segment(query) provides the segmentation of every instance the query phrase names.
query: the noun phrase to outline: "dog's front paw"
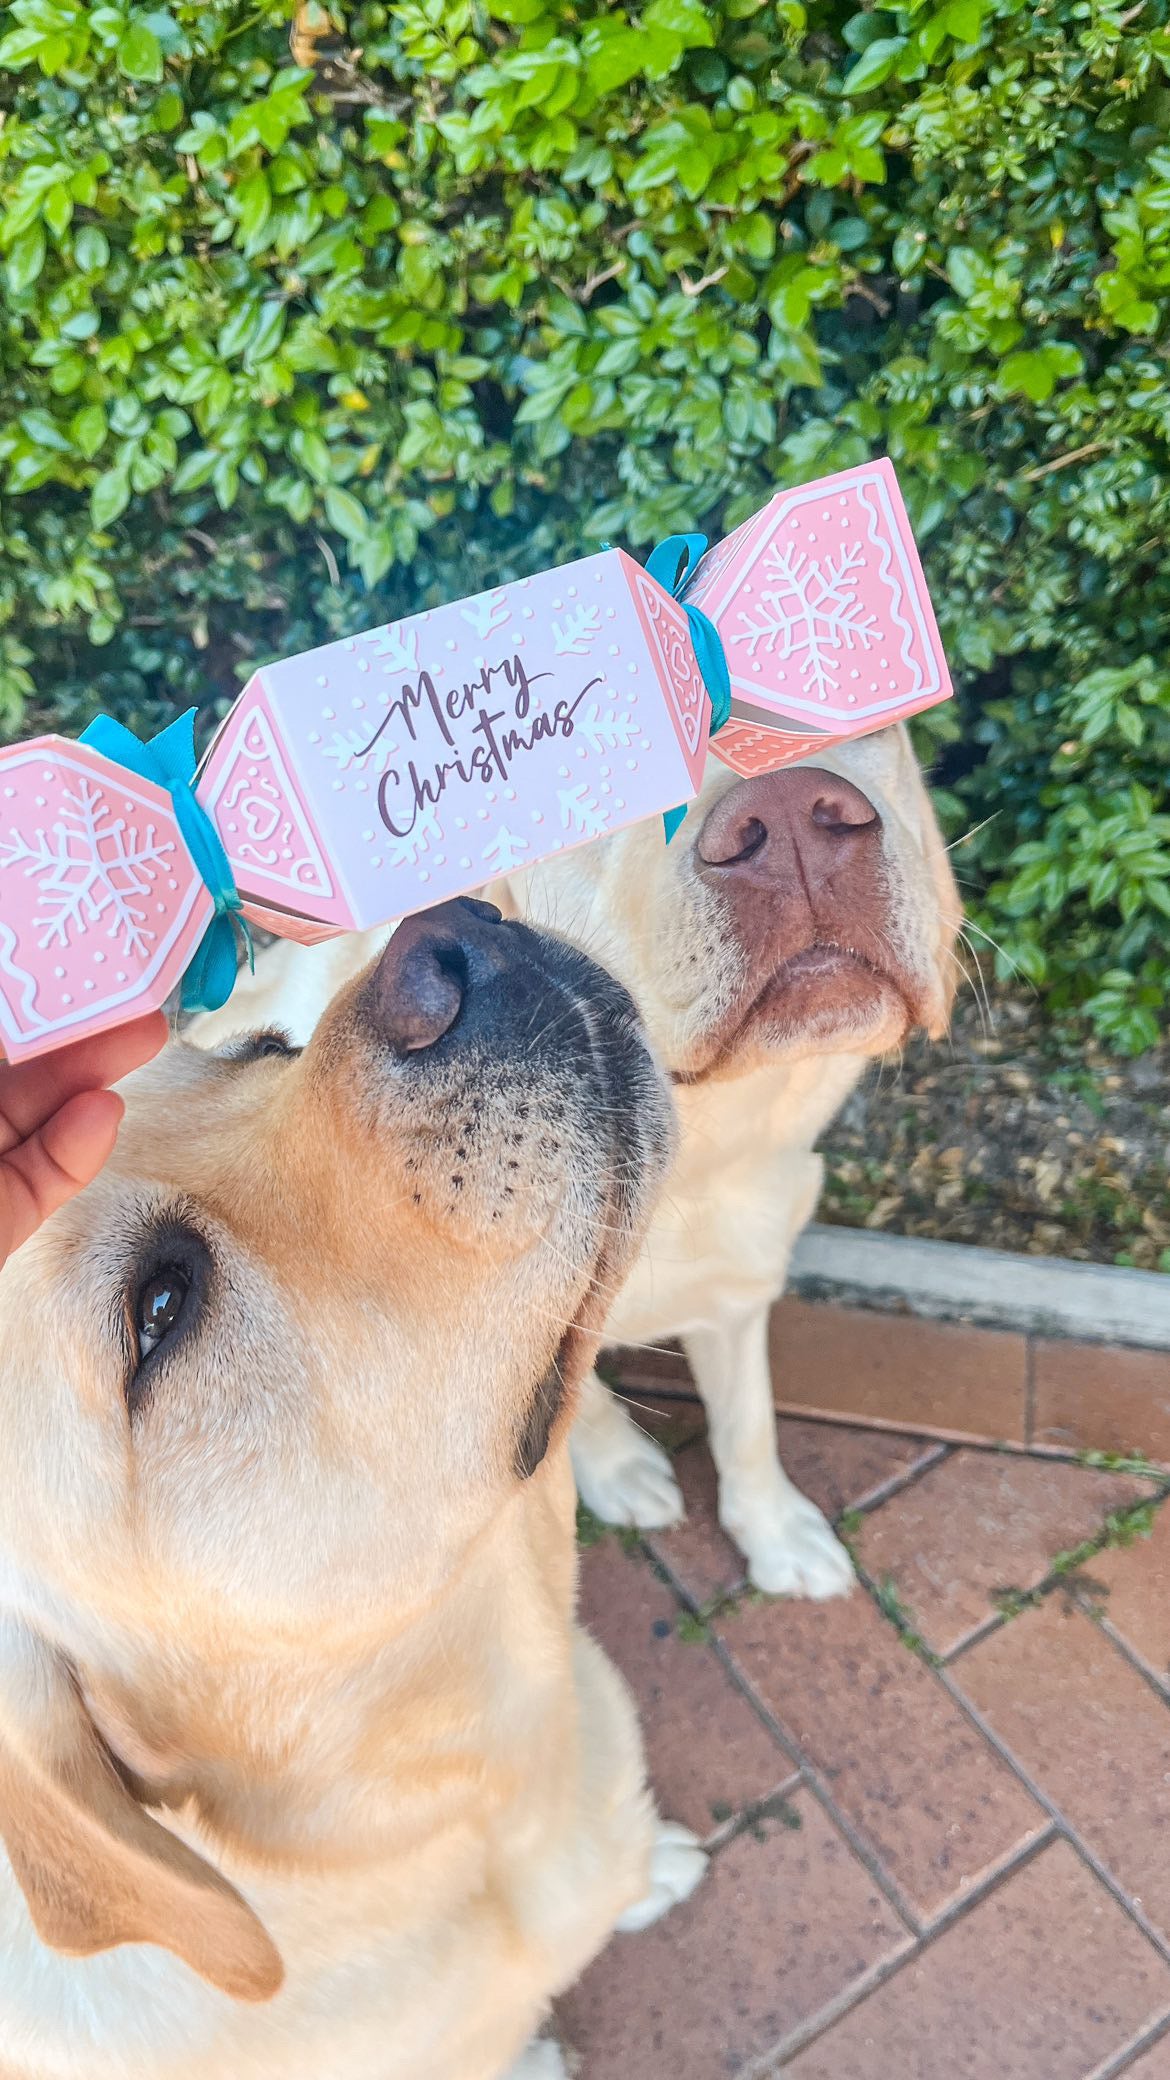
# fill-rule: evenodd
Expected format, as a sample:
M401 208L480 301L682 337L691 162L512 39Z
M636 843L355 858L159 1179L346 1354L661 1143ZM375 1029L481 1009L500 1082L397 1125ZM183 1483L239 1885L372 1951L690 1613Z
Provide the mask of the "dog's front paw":
M578 1494L587 1507L604 1523L647 1530L666 1529L681 1522L685 1512L683 1498L667 1454L621 1411L622 1420L595 1427L575 1426L570 1439L571 1457Z
M735 1520L724 1525L746 1556L751 1581L764 1592L822 1600L849 1593L856 1582L852 1560L820 1510L806 1498L798 1495L784 1500L780 1507L735 1512Z
M690 1896L706 1871L708 1858L696 1835L679 1823L659 1821L651 1857L650 1886L645 1896L623 1914L615 1926L622 1932L636 1932L649 1926Z

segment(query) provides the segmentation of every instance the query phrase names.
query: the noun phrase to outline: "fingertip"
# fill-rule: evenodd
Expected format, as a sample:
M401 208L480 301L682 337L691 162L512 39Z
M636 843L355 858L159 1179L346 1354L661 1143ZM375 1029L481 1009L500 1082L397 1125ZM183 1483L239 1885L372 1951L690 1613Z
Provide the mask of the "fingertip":
M124 1100L115 1092L105 1088L77 1093L47 1124L42 1133L44 1144L53 1161L79 1187L92 1182L112 1153L125 1110Z

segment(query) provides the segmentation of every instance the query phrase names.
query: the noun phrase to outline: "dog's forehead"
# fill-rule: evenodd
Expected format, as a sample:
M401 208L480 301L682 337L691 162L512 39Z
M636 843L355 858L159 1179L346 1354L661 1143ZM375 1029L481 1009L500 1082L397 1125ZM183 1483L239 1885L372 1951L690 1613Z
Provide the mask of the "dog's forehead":
M264 1131L274 1124L285 1093L282 1072L296 1064L267 1060L253 1062L226 1054L208 1053L174 1040L155 1060L118 1086L127 1108L110 1167L114 1174L128 1179L139 1178L199 1194L246 1152L254 1164L272 1160L280 1148L279 1136Z

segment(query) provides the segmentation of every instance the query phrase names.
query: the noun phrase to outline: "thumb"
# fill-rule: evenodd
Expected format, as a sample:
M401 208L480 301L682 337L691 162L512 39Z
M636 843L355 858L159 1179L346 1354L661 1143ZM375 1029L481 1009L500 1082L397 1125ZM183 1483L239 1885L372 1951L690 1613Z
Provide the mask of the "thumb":
M95 1178L113 1150L124 1109L122 1098L109 1090L93 1090L75 1094L35 1132L0 1159L0 1261L23 1243L47 1217Z

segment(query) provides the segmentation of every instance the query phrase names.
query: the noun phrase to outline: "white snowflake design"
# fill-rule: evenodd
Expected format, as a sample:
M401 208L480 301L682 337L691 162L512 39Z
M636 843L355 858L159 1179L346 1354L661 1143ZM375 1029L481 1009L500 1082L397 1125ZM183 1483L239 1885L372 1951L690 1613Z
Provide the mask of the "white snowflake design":
M743 632L732 636L732 644L743 644L752 658L760 647L784 661L796 657L806 689L824 699L839 691L839 653L878 643L882 633L875 614L863 612L856 595L856 569L864 560L864 549L853 545L821 561L789 546L772 545L764 565L772 582L764 587L756 620L748 610L738 614ZM785 610L790 601L796 611Z
M603 711L598 703L593 702L577 726L595 751L613 750L627 747L637 736L639 727L632 719L627 709L619 713L612 707Z
M590 792L587 783L581 781L575 789L558 789L558 798L562 828L571 829L586 837L597 837L604 834L607 828L606 813Z
M471 625L476 635L481 639L492 633L511 618L511 607L504 594L504 588L498 588L492 592L477 597L461 609L462 618Z
M482 861L492 875L505 874L524 863L522 855L530 850L529 840L512 832L506 825L502 824L493 839L482 849Z
M418 668L418 631L408 623L392 624L365 634L360 640L376 656L382 659L388 671L410 671Z
M384 772L397 746L383 734L371 747L368 729L364 731L335 732L330 743L324 747L322 756L335 763L339 771L347 771L356 766L365 771Z
M582 605L565 616L563 623L552 621L555 655L586 655L600 632L601 626L601 609L597 606Z
M39 946L43 952L54 946L68 947L105 919L108 923L107 938L120 941L125 955L143 957L157 934L145 926L146 898L152 894L155 881L175 849L173 840L157 841L153 824L141 832L127 829L125 820L112 814L101 789L81 778L75 792L66 792L60 817L49 834L38 828L30 840L17 832L0 843L0 868L15 868L39 884Z
M387 859L393 867L415 866L434 842L441 841L443 834L434 805L429 803L418 816L410 831L404 836L399 837L392 834L386 850Z

